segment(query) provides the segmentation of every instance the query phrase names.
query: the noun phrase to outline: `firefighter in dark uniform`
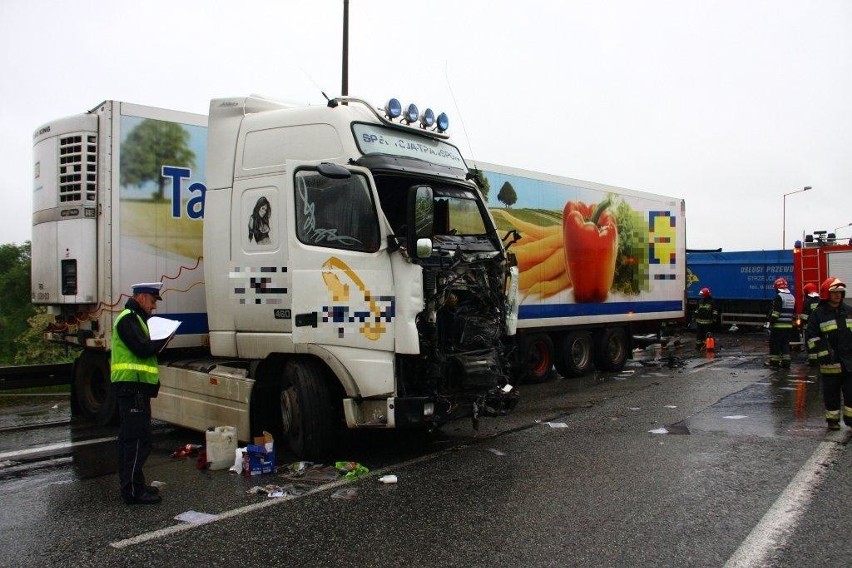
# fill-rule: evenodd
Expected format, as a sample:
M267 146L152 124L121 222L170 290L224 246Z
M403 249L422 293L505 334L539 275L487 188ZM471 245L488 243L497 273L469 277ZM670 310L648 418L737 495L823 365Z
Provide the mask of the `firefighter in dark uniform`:
M162 284L158 282L133 285L133 296L127 301L124 309L116 318L113 326L111 360L111 379L116 396L120 422L118 441L118 472L121 496L126 504L156 504L162 500L157 488L146 485L142 469L152 449L151 416L150 398L156 397L159 387L157 354L165 344L166 340L152 341L146 322L156 307L156 302L162 299L159 293Z
M808 354L808 362L809 366L816 366L818 362L816 353L807 348L807 342L808 338L807 331L809 317L816 308L821 299L816 285L812 283L809 283L804 286L804 295L802 309L800 316L801 326L804 332L804 337L803 337Z
M850 312L844 303L846 284L836 277L830 277L821 284L821 302L810 316L807 331L809 351L816 353L818 357L827 425L829 430L838 430L841 412L846 425L852 428L852 332L846 322Z
M695 312L696 334L695 345L695 349L700 351L705 345L707 334L716 320L718 313L709 288L705 287L700 290L699 294L701 298Z
M770 354L765 366L789 368L791 363L790 344L793 328L795 313L795 300L789 289L786 278L780 277L775 280L774 285L776 292L768 322L770 330Z

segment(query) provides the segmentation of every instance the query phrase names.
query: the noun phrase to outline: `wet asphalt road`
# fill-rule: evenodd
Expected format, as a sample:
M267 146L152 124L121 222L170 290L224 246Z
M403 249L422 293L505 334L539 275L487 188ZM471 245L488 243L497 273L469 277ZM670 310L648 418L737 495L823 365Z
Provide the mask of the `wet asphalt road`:
M154 453L145 468L149 479L167 482L162 505L129 508L118 500L111 430L72 423L18 432L9 429L17 422L68 420L67 398L0 399L0 532L0 566L43 564L85 566L284 564L320 566L590 566L594 565L683 566L763 565L771 566L846 565L852 552L845 525L852 489L851 458L845 444L850 430L826 435L818 381L800 353L791 371L771 371L761 365L766 346L763 334L721 334L714 359L682 348L655 362L653 349L638 354L623 373L521 386L522 402L511 417L483 419L478 434L465 422L454 423L432 438L376 433L350 436L341 460L355 460L372 469L370 476L353 483L312 484L308 494L291 500L246 494L253 485L288 482L279 476L244 478L225 471L199 472L191 459L172 459L170 453L184 443L203 443L203 435L159 425ZM187 510L218 515L213 522L198 526L173 519ZM790 492L816 456L816 472L805 479L806 491ZM380 473L396 473L400 482L387 486L376 481ZM339 489L355 489L354 499L333 498ZM44 450L20 456L22 447ZM69 439L86 445L62 447ZM293 456L282 455L278 462L288 464Z

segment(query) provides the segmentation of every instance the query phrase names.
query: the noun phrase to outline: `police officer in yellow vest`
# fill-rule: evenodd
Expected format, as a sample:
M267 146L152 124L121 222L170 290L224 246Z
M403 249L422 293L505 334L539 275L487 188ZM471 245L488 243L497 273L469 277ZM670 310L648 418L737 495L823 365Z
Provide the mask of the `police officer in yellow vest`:
M138 283L132 287L132 296L114 322L112 338L111 367L111 379L116 396L120 421L120 430L118 438L118 472L122 499L128 504L155 504L161 501L158 489L146 485L142 468L150 453L152 446L150 398L156 397L159 387L157 354L168 340L152 341L146 322L156 307L156 302L162 299L159 293L163 283Z

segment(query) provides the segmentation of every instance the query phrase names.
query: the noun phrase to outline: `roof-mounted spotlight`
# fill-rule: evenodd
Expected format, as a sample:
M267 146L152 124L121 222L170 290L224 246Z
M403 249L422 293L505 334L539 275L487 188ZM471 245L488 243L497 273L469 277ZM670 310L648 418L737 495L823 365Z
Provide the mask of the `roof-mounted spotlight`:
M395 98L390 98L385 106L385 113L387 117L392 120L399 117L402 113L402 109L401 104L399 100Z
M403 118L404 121L409 124L413 123L417 121L419 116L419 110L415 104L412 103L408 105L405 111Z
M435 115L431 108L425 109L420 118L420 123L423 129L431 128L435 122Z
M438 115L437 120L437 128L439 132L444 132L448 129L449 121L448 116L443 112Z

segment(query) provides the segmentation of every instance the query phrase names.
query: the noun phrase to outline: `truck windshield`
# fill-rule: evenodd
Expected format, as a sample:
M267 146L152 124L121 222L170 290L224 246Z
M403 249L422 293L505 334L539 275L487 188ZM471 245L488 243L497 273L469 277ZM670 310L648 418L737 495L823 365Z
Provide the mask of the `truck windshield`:
M474 196L463 192L454 192L450 195L436 191L434 199L434 217L433 234L438 235L467 236L478 236L485 235L487 231L483 218Z

